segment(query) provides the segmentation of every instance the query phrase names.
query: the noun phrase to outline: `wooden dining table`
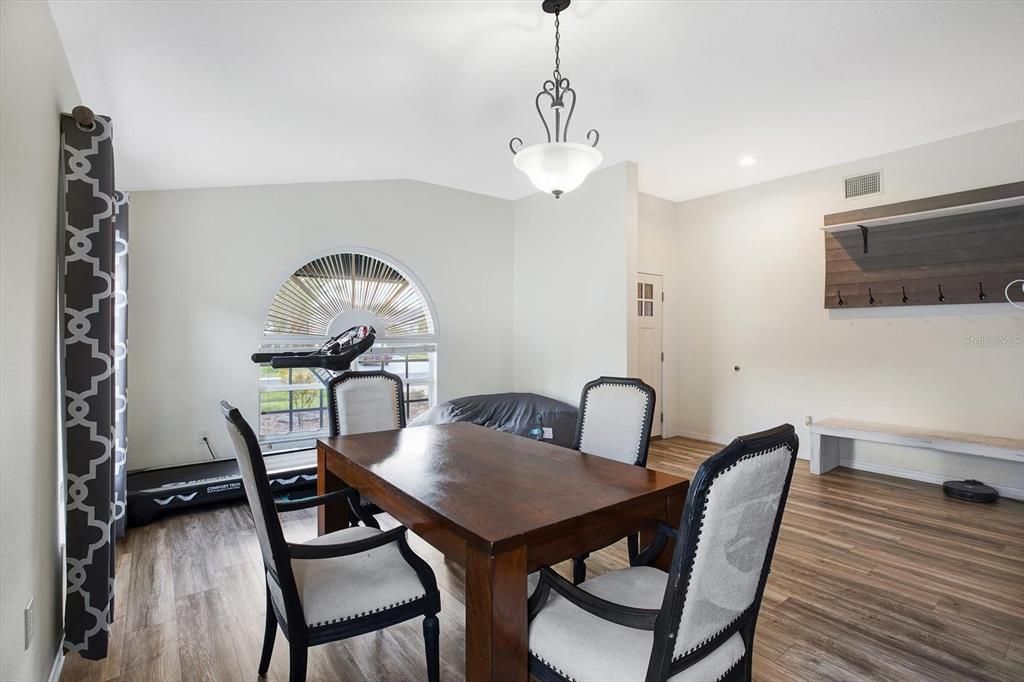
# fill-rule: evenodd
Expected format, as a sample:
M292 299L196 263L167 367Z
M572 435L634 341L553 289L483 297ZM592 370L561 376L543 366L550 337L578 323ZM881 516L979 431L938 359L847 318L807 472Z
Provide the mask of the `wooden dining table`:
M466 640L466 679L475 682L489 680L526 682L528 675L527 573L599 549L637 531L649 539L658 520L678 526L688 486L686 479L466 423L455 423L319 439L318 444L318 494L350 485L451 560L465 566ZM349 526L349 510L343 500L321 506L317 522L320 535ZM655 563L667 570L673 549L670 542Z

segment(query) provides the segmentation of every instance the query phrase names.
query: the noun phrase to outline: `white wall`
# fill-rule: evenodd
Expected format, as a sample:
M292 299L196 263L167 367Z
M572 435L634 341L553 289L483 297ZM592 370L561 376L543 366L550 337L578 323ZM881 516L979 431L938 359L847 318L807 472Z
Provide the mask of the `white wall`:
M580 188L557 199L541 192L515 202L513 266L514 273L513 338L514 390L539 393L577 405L583 384L600 375L623 376L627 372L631 347L629 306L633 304L636 277L637 199L635 163L623 163L592 174Z
M1015 437L1024 434L1024 313L1004 303L941 307L887 308L829 312L823 309L824 266L822 226L823 214L1015 181L1024 180L1024 121L951 139L679 204L675 247L676 289L665 302L677 309L679 431L723 442L734 436L786 422L797 425L807 455L808 433L803 417L840 417ZM1024 489L1024 471L1012 464L903 451L890 447L862 446L847 454L857 466L889 466L916 470L936 479L967 476ZM843 176L883 168L885 195L846 201L842 198ZM968 342L969 337L1006 338L1010 341L980 348Z
M58 173L60 113L78 104L78 94L46 2L2 2L0 10L0 234L0 470L0 680L43 680L48 676L60 647L63 576L58 544L58 497L56 373L56 280ZM23 646L23 608L34 598L36 635L28 651Z
M333 248L366 247L385 253L409 268L424 286L436 307L438 332L438 399L470 394L506 391L511 384L512 204L508 201L412 181L377 181L141 192L131 193L131 254L129 336L129 468L193 461L206 457L200 448L199 430L208 431L218 456L232 456L217 402L224 398L236 404L247 418L255 420L257 408L257 368L248 360L257 343L263 308L276 283L312 256Z

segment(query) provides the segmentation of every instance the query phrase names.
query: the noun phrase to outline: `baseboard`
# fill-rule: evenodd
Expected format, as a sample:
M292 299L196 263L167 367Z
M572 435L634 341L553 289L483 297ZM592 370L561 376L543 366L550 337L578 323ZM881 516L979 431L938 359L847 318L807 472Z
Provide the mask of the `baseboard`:
M65 660L65 656L62 644L58 649L57 654L54 661L48 678L48 682L58 682L60 678L62 670ZM63 634L59 640L63 643Z
M849 457L841 456L839 464L844 467L856 470L864 471L939 485L950 479L948 475L907 469L862 461L856 463ZM1024 500L1024 489L988 483L999 492L1000 496L1016 500Z
M733 440L733 437L720 436L700 433L682 430L678 430L664 437L669 437L678 436L707 442L723 446ZM802 449L798 452L797 459L809 460L809 454Z
M707 442L720 445L730 442L733 438L712 435L683 430L677 430L672 433L673 436L678 436Z

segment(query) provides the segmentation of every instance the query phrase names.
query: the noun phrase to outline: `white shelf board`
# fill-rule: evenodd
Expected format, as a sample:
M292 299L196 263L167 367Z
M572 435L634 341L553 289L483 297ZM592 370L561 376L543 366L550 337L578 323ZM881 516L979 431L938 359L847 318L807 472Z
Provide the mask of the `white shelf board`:
M857 230L862 226L868 228L912 222L928 219L1024 205L1024 196L1017 196L1008 198L916 212L839 224L820 228L825 232L830 233Z

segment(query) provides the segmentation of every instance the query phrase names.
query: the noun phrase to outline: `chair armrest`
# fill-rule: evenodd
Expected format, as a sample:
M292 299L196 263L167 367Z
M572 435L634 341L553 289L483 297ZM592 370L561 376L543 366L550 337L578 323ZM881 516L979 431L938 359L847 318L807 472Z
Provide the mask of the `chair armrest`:
M581 609L598 617L617 624L636 629L653 631L660 609L644 609L622 605L598 597L572 584L547 567L542 567L540 571L540 581L534 594L530 596L528 607L528 617L531 621L542 608L551 589Z
M335 544L320 544L316 545L287 543L289 554L292 559L310 560L340 557L364 552L403 539L407 530L403 525L391 530L366 538L350 542Z
M662 521L657 522L657 530L656 528L658 534L663 534L672 539L677 540L678 538L678 533L677 529L670 526Z
M656 528L656 534L650 545L642 550L634 557L630 561L630 566L647 566L662 552L669 539L678 540L678 531L662 521L658 521Z
M275 501L275 507L278 512L286 512L304 509L311 507L322 505L337 498L350 498L354 495L358 504L358 494L353 488L344 488L342 489L329 492L322 495L293 500Z

